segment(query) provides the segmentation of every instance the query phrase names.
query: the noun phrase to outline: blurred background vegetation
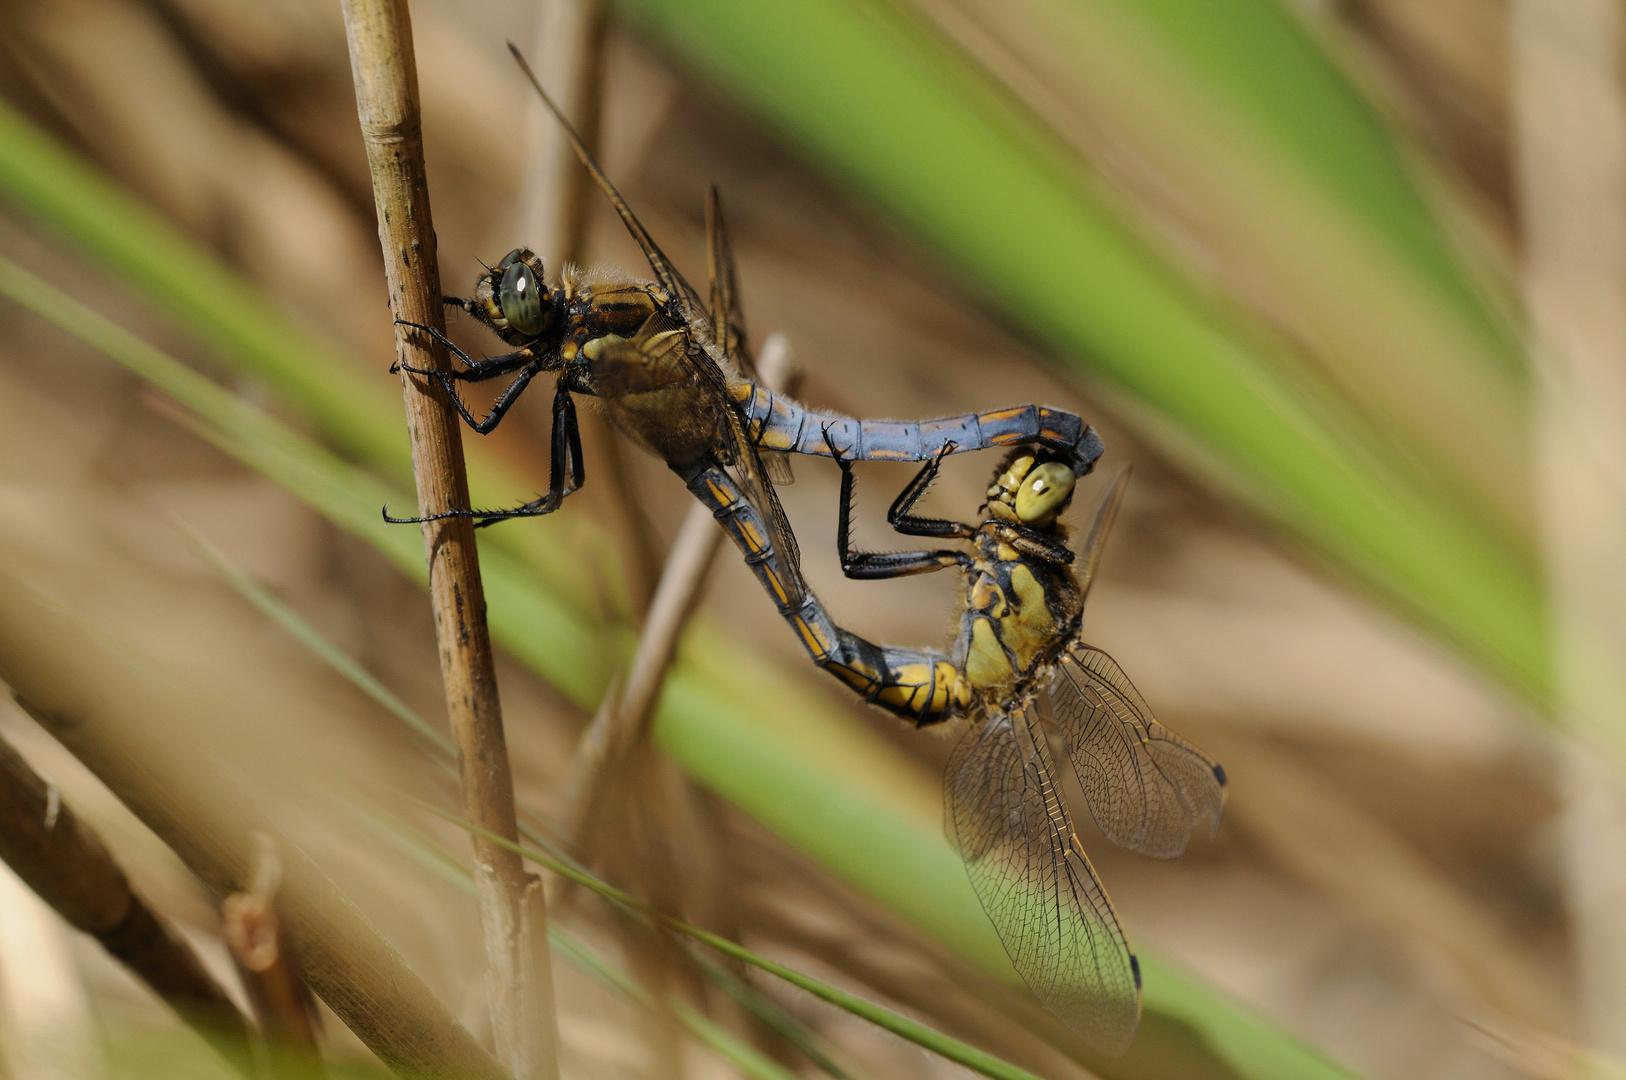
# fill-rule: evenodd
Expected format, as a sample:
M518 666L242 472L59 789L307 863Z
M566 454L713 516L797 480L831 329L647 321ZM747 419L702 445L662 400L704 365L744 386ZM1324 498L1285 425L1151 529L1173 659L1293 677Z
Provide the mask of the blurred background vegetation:
M1581 197L1620 179L1614 150L1576 161L1579 197L1513 131L1564 113L1563 75L1610 63L1549 26L1494 0L780 0L627 0L606 10L602 38L572 30L558 2L413 5L432 199L448 292L519 243L641 273L637 251L596 196L576 224L559 189L558 145L502 45L526 43L546 74L599 47L601 159L654 234L692 279L702 277L705 185L722 188L753 335L786 334L804 374L803 400L865 417L923 417L1036 401L1081 412L1135 475L1085 621L1167 722L1227 764L1233 800L1220 838L1161 864L1084 839L1147 965L1147 1020L1129 1056L1108 1062L1075 1043L1018 991L940 833L936 786L950 743L865 711L815 675L731 551L722 558L663 705L648 800L663 811L599 833L600 866L700 923L1048 1077L1557 1077L1602 1070L1622 935L1594 865L1613 862L1619 734L1610 579L1614 478L1576 494L1546 436L1614 417L1620 353L1597 352L1591 381L1565 382L1533 358L1530 326L1585 353L1619 314L1609 265L1584 264L1559 298L1602 291L1600 322L1536 300L1531 270L1614 236ZM0 552L8 579L177 691L165 776L216 775L324 867L450 1008L482 1039L481 953L461 834L415 804L454 797L429 744L399 719L442 715L418 534L378 524L377 505L410 489L372 202L338 4L320 0L16 0L0 20ZM663 466L599 429L587 451L588 486L558 515L481 534L519 800L540 823L558 814L574 743L618 667L688 497ZM123 970L13 885L1 901L0 970L0 1050L13 1077L88 1076L220 1067ZM728 1076L746 1059L671 1018L693 1013L792 1074L814 1075L814 1060L590 899L554 890L557 921L690 1011L654 1014L556 954L564 1069L570 1076ZM134 882L230 982L214 898L157 838L17 708L5 705L0 729L102 834ZM784 495L813 585L843 623L877 641L945 641L956 599L947 580L848 583L833 558L836 469L808 460ZM771 980L756 983L858 1076L949 1076L956 1068ZM546 393L469 451L478 506L528 498L546 483ZM886 547L883 508L912 470L878 465L860 471L860 543ZM992 461L952 459L928 504L943 517L973 513ZM333 1067L366 1070L367 1051L329 1014L323 1048ZM1578 143L1608 148L1612 102L1575 120ZM1570 633L1573 595L1601 596L1600 633ZM497 349L464 321L453 333L473 352Z

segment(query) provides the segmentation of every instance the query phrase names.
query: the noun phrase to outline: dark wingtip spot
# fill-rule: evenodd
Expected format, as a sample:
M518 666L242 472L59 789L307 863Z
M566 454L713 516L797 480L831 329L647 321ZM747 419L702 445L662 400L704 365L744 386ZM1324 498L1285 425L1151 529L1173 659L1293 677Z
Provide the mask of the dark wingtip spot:
M1222 765L1216 763L1213 767L1213 773L1218 783L1223 787L1227 785L1228 781L1227 775Z
M1142 977L1138 957L1131 953L1130 957L1132 973L1137 990L1142 989Z

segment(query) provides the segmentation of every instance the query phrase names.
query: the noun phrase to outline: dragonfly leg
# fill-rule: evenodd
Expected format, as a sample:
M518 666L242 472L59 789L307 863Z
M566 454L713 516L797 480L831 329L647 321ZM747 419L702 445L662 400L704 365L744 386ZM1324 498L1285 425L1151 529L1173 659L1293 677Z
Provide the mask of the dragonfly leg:
M1031 529L1021 529L1010 527L1001 531L1001 536L1022 554L1045 561L1070 564L1075 560L1075 554L1067 544L1050 535Z
M875 580L930 573L951 566L967 566L972 560L965 553L951 550L877 553L852 550L850 542L851 511L855 486L852 462L830 440L826 432L827 445L842 474L841 493L838 511L837 549L843 571L848 578ZM912 532L899 523L918 524L923 527L912 535L947 536L970 536L975 530L953 522L908 517L907 512L929 486L944 453L951 452L952 442L919 472L889 509L888 520L901 532Z
M585 479L579 424L572 394L565 380L561 380L554 397L551 440L549 492L546 496L509 510L480 513L475 528L483 528L502 521L518 517L542 516L557 510L567 496L580 488Z
M468 366L468 370L447 372L436 369L417 368L397 361L390 369L392 373L402 371L435 378L463 419L477 433L486 434L493 430L531 380L546 367L543 362L530 348L475 362L436 329L420 324L397 320L399 324L425 331L455 354ZM519 372L484 419L476 420L456 391L455 381L478 382L515 371Z
M460 401L454 398L457 403L459 411L474 431L482 435L487 434L495 428L526 388L528 384L542 369L540 364L534 362L521 369L516 376L505 389L485 418L479 421L474 421Z
M908 535L958 539L972 539L978 530L973 526L949 520L918 517L910 513L915 505L924 495L937 476L942 459L959 448L952 440L945 443L933 458L927 462L894 501L888 511L887 519L897 532Z
M583 457L577 415L570 391L562 379L554 398L549 493L542 498L512 508L496 510L472 509L453 509L430 515L400 518L389 515L387 505L382 516L388 524L403 524L457 518L474 519L476 529L516 518L543 516L558 509L564 498L579 488L584 481Z
M512 372L533 361L538 354L530 347L476 361L440 331L428 325L397 319L396 324L417 329L426 333L464 363L465 369L448 372L416 368L396 362L391 368L392 373L402 370L417 374L434 374L465 382L480 382Z

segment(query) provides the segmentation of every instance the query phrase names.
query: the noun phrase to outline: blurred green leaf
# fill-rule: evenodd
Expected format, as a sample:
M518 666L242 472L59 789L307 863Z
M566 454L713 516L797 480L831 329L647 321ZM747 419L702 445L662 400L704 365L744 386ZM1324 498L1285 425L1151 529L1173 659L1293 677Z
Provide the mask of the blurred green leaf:
M1265 134L1286 167L1300 171L1357 227L1393 247L1418 281L1439 295L1482 340L1481 356L1521 383L1527 372L1522 349L1500 313L1489 309L1480 289L1465 277L1459 258L1414 180L1413 165L1380 114L1306 31L1305 21L1318 18L1315 12L1296 13L1277 0L1231 0L1226 4L1198 5L1172 0L1042 0L1055 8L1103 7L1136 21L1156 37L1218 110Z

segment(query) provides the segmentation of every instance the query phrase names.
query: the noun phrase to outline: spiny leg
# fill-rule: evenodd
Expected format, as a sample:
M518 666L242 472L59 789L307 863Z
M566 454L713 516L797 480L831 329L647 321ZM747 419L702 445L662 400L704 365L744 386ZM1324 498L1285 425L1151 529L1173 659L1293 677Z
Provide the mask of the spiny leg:
M414 373L447 377L458 381L475 382L487 380L516 370L535 358L537 354L530 346L510 353L474 360L442 332L428 325L397 319L396 324L410 327L425 332L465 364L465 369L448 372L416 368L396 362L391 368L392 373L402 370Z
M1068 564L1074 562L1075 554L1066 543L1049 534L1032 529L1008 525L1001 533L1001 538L1024 555L1047 561Z
M971 562L970 557L961 552L950 550L879 553L852 551L850 543L851 509L855 485L852 463L830 440L826 432L827 444L842 473L841 495L838 510L837 549L843 571L849 578L875 580L930 573L950 566L965 566ZM909 518L906 513L930 485L943 455L952 449L954 443L948 443L938 456L924 467L894 503L887 518L897 528L897 520L920 523L939 531L913 533L914 535L969 536L975 531L953 522ZM940 526L965 532L939 530Z
M935 519L913 516L910 512L936 479L943 458L957 450L958 446L954 441L945 443L931 460L927 462L889 507L887 519L896 531L905 535L960 539L970 539L976 535L976 527L944 519Z
M556 391L553 407L552 451L550 457L550 487L547 496L510 509L498 510L454 509L430 515L402 518L392 517L385 506L383 515L385 522L392 524L420 523L451 518L472 518L477 529L515 518L541 516L551 513L559 507L564 497L578 489L585 479L578 421L571 393L562 379Z
M391 366L391 372L404 371L437 379L451 402L467 424L479 434L487 434L495 428L532 379L545 368L544 361L528 348L480 361L473 361L460 349L434 328L397 319L399 324L425 331L451 351L468 366L468 370L447 372L436 369L416 368L398 361ZM455 388L455 381L478 382L512 372L517 369L519 373L504 391L485 418L476 421Z
M532 501L510 510L487 512L479 515L475 528L481 528L516 517L542 516L558 509L564 498L580 488L585 480L583 457L578 420L573 397L565 381L561 379L554 397L551 439L549 492L543 499Z

